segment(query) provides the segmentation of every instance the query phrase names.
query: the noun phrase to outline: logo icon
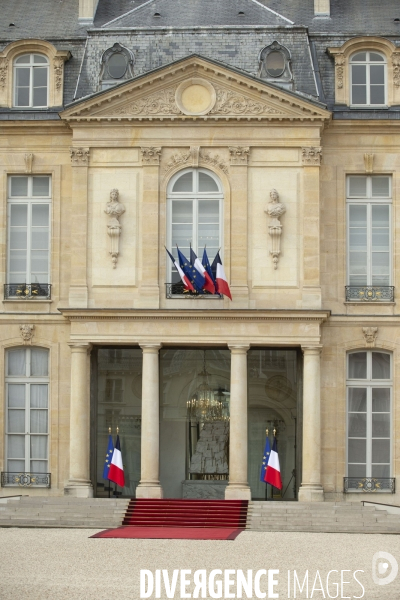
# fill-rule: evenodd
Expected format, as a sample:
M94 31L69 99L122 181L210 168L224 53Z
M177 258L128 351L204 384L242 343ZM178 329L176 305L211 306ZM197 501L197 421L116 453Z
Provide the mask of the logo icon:
M372 564L372 577L375 584L380 585L387 585L393 582L396 577L398 573L398 565L397 561L394 556L387 552L379 551L373 555Z

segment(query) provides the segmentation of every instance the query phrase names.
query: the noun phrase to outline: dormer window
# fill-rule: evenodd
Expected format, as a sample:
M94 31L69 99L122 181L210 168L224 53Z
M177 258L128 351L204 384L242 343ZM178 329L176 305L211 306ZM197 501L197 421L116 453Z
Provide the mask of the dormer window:
M283 75L285 68L285 59L282 53L278 51L272 51L267 55L266 60L266 71L270 77L279 77Z
M101 89L106 89L115 85L125 80L130 79L133 75L133 69L134 59L132 53L126 48L117 43L112 47L105 51L101 60L102 64L102 68L100 77L101 81Z
M276 41L261 50L258 58L259 66L258 77L286 89L291 90L293 89L293 77L291 69L291 58L289 50Z
M360 106L382 106L386 105L386 61L384 56L377 52L367 51L358 52L352 56L350 60L351 72L351 105Z
M14 107L39 108L44 108L48 106L48 89L49 63L46 56L38 54L25 54L14 59L14 80L15 84L14 91Z

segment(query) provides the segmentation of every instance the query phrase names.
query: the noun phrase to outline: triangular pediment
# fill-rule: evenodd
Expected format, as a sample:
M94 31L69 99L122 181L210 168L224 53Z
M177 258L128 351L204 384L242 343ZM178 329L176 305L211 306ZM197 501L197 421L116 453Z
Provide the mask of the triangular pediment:
M199 56L191 56L185 59L168 65L70 105L61 114L61 118L70 121L114 121L172 120L176 121L205 120L265 120L269 121L282 120L330 120L330 113L320 103L305 99L294 93L285 91L236 70Z

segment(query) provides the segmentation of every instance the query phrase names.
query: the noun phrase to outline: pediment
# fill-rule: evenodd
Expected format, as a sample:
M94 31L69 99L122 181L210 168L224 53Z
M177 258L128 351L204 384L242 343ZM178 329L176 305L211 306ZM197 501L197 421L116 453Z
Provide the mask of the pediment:
M330 120L330 112L316 102L305 100L294 93L290 93L222 65L197 56L193 56L164 67L81 101L75 103L61 113L61 118L70 121L95 121L190 120L292 120Z

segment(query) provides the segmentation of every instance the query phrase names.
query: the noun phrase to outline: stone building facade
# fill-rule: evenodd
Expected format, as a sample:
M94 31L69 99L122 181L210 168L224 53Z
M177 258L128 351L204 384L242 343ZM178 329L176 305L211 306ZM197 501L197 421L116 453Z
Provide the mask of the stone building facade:
M266 430L277 435L284 487L274 498L305 501L362 500L371 492L383 502L400 504L395 482L400 456L398 315L396 311L400 217L397 208L399 185L400 44L392 2L363 2L363 12L334 0L287 2L240 0L222 2L167 0L110 3L92 0L57 3L43 1L7 3L0 40L0 179L2 307L0 313L0 387L4 392L0 408L1 495L9 495L24 485L32 495L107 495L107 483L102 477L109 428L120 433L127 480L121 495L143 497L192 497L265 498L265 485L259 481ZM200 257L206 245L211 259L219 248L233 298L184 293L164 248L172 250L177 242L187 255L190 243ZM202 413L199 400L206 389L208 403Z

